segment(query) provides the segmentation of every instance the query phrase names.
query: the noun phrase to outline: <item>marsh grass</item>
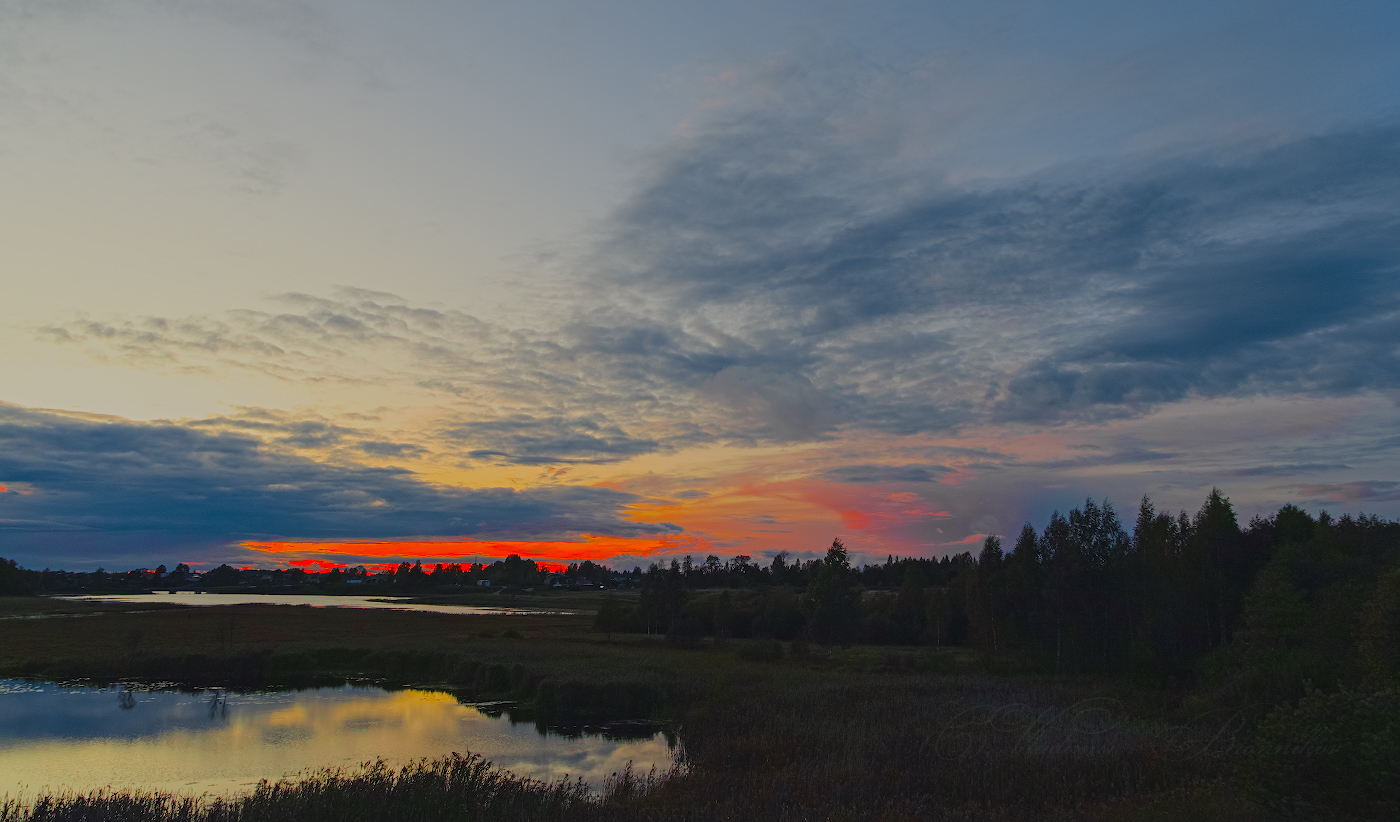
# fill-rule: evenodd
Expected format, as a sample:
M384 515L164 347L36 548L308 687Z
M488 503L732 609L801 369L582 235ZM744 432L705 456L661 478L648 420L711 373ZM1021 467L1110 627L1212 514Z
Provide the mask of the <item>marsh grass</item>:
M966 819L1134 818L1128 811L1160 805L1151 818L1186 819L1203 817L1175 813L1175 808L1214 808L1204 818L1251 819L1252 806L1219 778L1233 767L1232 746L1221 744L1219 727L1187 724L1090 683L975 677L848 675L771 682L763 697L707 706L700 725L683 735L691 777L667 782L637 803L643 818L700 820L748 815L764 819ZM1111 807L1129 815L1109 816Z
M1259 813L1223 776L1234 770L1234 748L1214 724L1184 722L1092 684L960 676L831 673L818 678L803 669L764 667L746 689L721 685L684 711L680 765L670 775L620 773L596 796L577 782L544 783L512 776L472 756L417 763L395 771L380 762L355 772L327 771L260 787L248 798L193 800L139 793L41 797L26 810L15 805L0 815L0 822L92 820L455 820L459 819L660 820L761 819L767 820L918 819L1014 820L1068 819L1251 820Z
M211 637L222 616L212 607L195 614L104 614L83 636L59 636L42 620L0 624L0 639L15 638L5 671L50 677L118 677L211 684L294 685L305 680L365 677L406 685L441 684L474 697L519 700L521 717L545 724L576 717L667 719L682 739L681 769L663 776L622 773L598 796L575 785L539 783L505 774L470 756L393 769L380 764L355 772L326 772L262 787L247 798L197 801L150 794L51 797L0 813L0 822L49 820L418 819L818 820L911 819L1022 820L1058 819L1253 820L1259 813L1233 779L1241 753L1228 718L1195 718L1179 713L1180 695L1100 680L979 674L989 661L962 649L834 647L742 639L675 649L660 637L607 640L589 629L586 616L560 621L259 607L231 612L238 624L231 652L221 653ZM142 630L140 648L101 643ZM1013 661L992 660L994 670L1014 669ZM520 639L499 636L513 627Z
M579 820L598 818L610 795L594 796L582 782L562 780L549 783L517 777L474 755L454 755L449 758L416 762L395 770L380 760L352 770L328 769L292 779L260 783L250 795L230 798L189 798L154 792L102 792L87 796L72 794L44 794L25 804L13 799L0 807L0 822L209 822L319 822L353 822L363 820ZM621 789L634 790L637 780L628 775L628 781L613 780Z

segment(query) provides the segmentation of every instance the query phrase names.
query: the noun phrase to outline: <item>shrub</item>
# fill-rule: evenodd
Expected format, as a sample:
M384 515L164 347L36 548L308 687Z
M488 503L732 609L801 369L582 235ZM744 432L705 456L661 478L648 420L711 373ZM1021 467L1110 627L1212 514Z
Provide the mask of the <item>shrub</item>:
M1261 722L1253 753L1243 765L1244 775L1265 805L1285 816L1339 819L1400 818L1400 719L1400 690L1382 690L1364 694L1343 690L1331 694L1311 689L1295 704L1276 709Z

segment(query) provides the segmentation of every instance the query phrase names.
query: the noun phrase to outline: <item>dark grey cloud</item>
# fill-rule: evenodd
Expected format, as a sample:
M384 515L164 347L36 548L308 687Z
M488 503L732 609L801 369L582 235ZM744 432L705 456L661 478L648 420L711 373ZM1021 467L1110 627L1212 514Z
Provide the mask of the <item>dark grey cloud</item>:
M655 450L658 444L652 440L632 437L619 427L597 417L540 418L522 414L505 419L464 423L446 431L448 436L468 441L484 441L496 443L501 450L481 449L470 451L469 456L478 459L497 459L509 463L531 465L559 463L618 461Z
M368 440L357 443L356 447L365 453L377 456L395 457L418 456L425 454L427 450L423 447L411 444L376 440Z
M1166 452L1146 447L1130 446L1113 450L1107 453L1087 454L1076 458L1022 462L1023 466L1052 470L1059 470L1164 461L1182 456L1178 453Z
M1238 477L1267 476L1300 476L1324 471L1347 470L1352 466L1336 463L1305 463L1301 464L1273 464L1254 466L1225 472L1225 476Z
M250 435L163 422L146 423L80 418L0 404L0 483L9 490L0 496L1 545L8 556L30 543L27 534L76 529L108 533L149 531L231 542L243 537L327 538L470 535L525 538L584 533L639 534L678 530L674 526L637 524L622 518L623 509L637 497L608 489L563 485L527 491L461 488L424 483L403 469L332 465L300 457Z
M616 215L600 256L598 280L639 303L723 329L725 351L744 353L743 369L809 385L823 413L786 413L795 427L755 429L775 438L811 437L845 425L900 432L944 430L984 419L1039 422L1132 415L1190 396L1234 396L1294 392L1344 394L1400 384L1400 359L1390 343L1400 331L1400 128L1388 123L1268 144L1236 145L1172 159L1141 158L1053 169L1025 178L954 187L930 174L892 178L888 153L877 141L852 141L843 132L843 102L811 109L781 100L721 119L661 156L645 184ZM675 352L685 345L674 331L653 346ZM609 334L627 337L625 318L612 317Z
M921 482L934 482L955 469L940 465L886 465L865 464L841 466L830 470L825 474L829 479L839 482L857 484L871 484Z
M345 439L363 433L356 429L336 424L323 419L309 418L300 418L284 411L254 407L242 407L234 415L218 415L185 422L190 428L250 432L279 445L308 450L333 448L341 444Z

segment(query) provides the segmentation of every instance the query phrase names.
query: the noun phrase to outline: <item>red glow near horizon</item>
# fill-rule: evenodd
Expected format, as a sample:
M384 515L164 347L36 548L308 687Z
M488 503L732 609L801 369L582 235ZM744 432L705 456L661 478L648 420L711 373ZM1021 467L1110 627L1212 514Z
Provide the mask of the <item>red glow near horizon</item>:
M335 570L344 570L356 567L361 567L370 572L394 571L405 563L342 563L331 560L313 559L292 559L282 561L288 566L305 569L312 573L325 573ZM536 560L535 565L539 570L550 573L562 573L567 571L568 565L561 563ZM456 564L464 566L464 570L470 570L474 565L480 568L482 564L470 563L423 563L425 572L434 572L437 565L447 565Z
M408 558L415 558L426 565L447 562L456 562L475 557L502 559L512 555L535 560L537 565L552 570L564 570L569 561L596 560L623 555L643 557L658 553L669 553L686 548L698 551L709 551L708 541L689 535L664 535L644 538L601 535L584 535L581 541L553 540L518 541L496 540L401 540L320 542L260 541L242 543L246 549L274 556L289 555L283 562L290 565L307 565L318 562L320 567L343 567L362 564L368 567L394 567ZM389 557L402 558L394 562L375 562ZM359 558L372 560L363 563Z
M808 478L765 481L761 476L743 476L744 481L727 488L712 488L708 496L692 500L667 500L660 492L630 507L629 519L640 524L677 523L685 532L647 536L584 535L563 539L512 539L408 537L374 540L302 541L248 541L242 545L284 565L314 561L327 564L305 567L363 566L379 569L403 562L446 563L502 559L513 554L540 562L562 564L587 560L627 568L686 555L764 555L779 551L823 551L834 536L841 536L853 550L872 555L924 555L942 545L972 544L982 536L947 543L934 526L956 518L940 501L893 484L863 485L818 481ZM634 494L648 489L623 487Z

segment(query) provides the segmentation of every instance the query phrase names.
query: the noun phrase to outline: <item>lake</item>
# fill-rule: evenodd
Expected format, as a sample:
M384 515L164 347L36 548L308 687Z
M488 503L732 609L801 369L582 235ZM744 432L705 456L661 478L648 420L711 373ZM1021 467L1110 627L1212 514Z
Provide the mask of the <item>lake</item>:
M623 723L575 736L539 732L533 723L513 723L495 708L462 704L450 693L357 686L240 694L215 689L201 692L81 687L17 680L0 680L0 794L31 796L45 788L91 792L103 787L149 789L192 795L247 793L262 779L272 780L323 767L350 767L380 758L393 765L458 753L476 753L517 774L548 780L567 775L597 787L632 761L635 771L668 770L675 760L676 748L653 726Z
M163 603L196 606L263 604L299 606L405 610L454 614L538 615L543 614L571 614L579 612L553 609L428 604L405 602L404 598L358 595L333 596L329 595L265 594L175 592L157 592L145 594L122 594L61 597L65 599L106 602L141 603Z

